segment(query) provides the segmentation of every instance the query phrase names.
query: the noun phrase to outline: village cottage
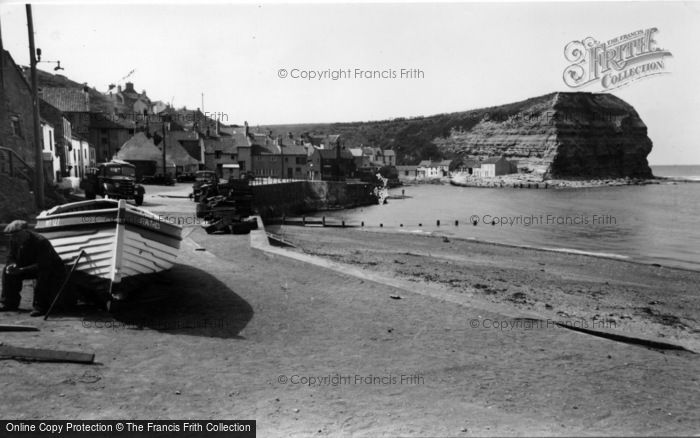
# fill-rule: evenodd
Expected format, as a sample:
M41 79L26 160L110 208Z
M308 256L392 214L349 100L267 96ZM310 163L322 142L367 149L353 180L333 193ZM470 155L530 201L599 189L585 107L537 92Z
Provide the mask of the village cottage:
M21 71L7 51L2 50L0 55L2 55L0 73L0 137L3 141L0 146L11 149L16 155L32 167L34 158L33 108L32 104L31 89ZM8 162L3 158L0 165L5 166ZM4 168L0 170L6 172Z
M402 182L412 182L418 180L418 166L414 165L400 165L396 167L398 175L398 179Z
M41 119L42 143L42 152L44 168L45 181L50 184L56 184L60 182L62 178L61 171L61 162L57 147L54 142L55 135L54 132L55 131L54 126L44 119Z
M429 160L423 160L418 164L417 169L417 173L418 179L436 179L443 178L449 176L449 168L452 160L431 161Z
M66 159L72 148L72 128L69 121L60 110L40 99L40 110L41 118L53 127L53 143L55 155L57 156L59 165L54 170L55 174L53 179L56 183L60 183L63 177L68 176L67 169Z
M492 157L481 161L469 160L463 161L458 170L470 176L481 178L489 178L513 173L517 173L517 167L515 163L507 160L502 156L500 157Z

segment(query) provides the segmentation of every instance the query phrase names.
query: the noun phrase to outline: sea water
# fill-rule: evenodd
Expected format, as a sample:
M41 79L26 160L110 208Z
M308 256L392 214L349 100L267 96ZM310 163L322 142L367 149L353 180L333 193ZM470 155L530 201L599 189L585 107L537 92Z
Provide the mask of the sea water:
M352 224L364 221L367 228L379 228L381 223L384 230L411 233L436 232L447 236L597 255L700 270L700 183L664 182L660 184L575 189L530 189L457 187L448 185L416 185L391 189L388 204L353 209L323 214L344 219ZM700 166L653 166L654 175L700 180ZM403 191L406 199L394 199L401 197Z

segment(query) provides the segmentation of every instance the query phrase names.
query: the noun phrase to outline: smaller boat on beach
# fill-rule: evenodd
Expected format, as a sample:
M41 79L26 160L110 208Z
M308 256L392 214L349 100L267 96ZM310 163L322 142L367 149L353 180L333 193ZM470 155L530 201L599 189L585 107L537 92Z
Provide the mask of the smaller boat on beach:
M127 204L126 200L98 199L64 204L42 212L37 218L36 231L50 240L56 251L66 264L75 265L76 272L87 277L93 290L98 294L107 294L102 297L108 301L125 298L125 283L170 269L175 262L180 245L182 228L146 210Z

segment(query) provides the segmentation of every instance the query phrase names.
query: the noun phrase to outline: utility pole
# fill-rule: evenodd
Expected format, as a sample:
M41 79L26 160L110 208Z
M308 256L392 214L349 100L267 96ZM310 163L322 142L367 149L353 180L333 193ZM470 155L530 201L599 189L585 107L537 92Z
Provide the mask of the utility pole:
M163 120L162 127L162 132L163 136L162 143L163 149L162 154L163 176L163 184L165 184L166 180L167 171L166 164L166 122L167 121Z
M338 138L336 144L336 180L339 181L341 180L340 169L341 169L340 165L341 157L341 152L340 148L341 148L340 142L340 138Z
M278 144L280 148L281 167L281 171L280 182L282 182L285 177L285 170L284 153L283 146L281 140L278 136Z
M43 210L44 206L44 181L43 158L43 152L41 144L41 137L39 103L37 83L37 71L36 67L37 63L34 36L33 22L31 5L26 3L26 11L29 41L30 61L33 108L34 153L35 161L34 178L35 200L37 208Z

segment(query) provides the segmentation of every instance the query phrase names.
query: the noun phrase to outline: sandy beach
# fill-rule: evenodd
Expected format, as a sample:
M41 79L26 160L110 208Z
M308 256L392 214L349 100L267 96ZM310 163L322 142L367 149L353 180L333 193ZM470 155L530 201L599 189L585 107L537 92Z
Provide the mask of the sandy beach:
M96 365L2 362L0 411L5 418L162 419L256 419L260 436L475 436L613 434L693 434L700 425L700 417L692 407L700 404L700 363L693 352L651 349L549 326L524 325L533 314L554 320L616 321L613 330L691 347L697 345L697 305L693 295L699 274L574 255L549 253L431 237L332 229L289 227L275 230L300 247L289 252L333 264L326 267L251 248L248 235L207 235L199 226L186 227L178 266L139 293L143 300L167 293L167 299L125 306L114 316L88 307L71 314L58 314L45 321L29 317L27 312L2 314L3 323L33 324L42 331L31 333L2 333L2 344L95 352ZM148 197L147 202L154 210L171 211L189 200ZM31 304L30 287L24 288L22 308Z
M298 245L298 251L323 257L407 282L414 287L440 289L446 296L457 297L465 304L516 316L530 316L568 324L578 327L613 331L677 344L700 352L700 333L696 319L700 309L695 299L696 291L692 285L700 279L698 272L580 254L541 250L460 239L412 230L401 232L384 232L349 229L340 231L286 226L276 230L281 236Z

